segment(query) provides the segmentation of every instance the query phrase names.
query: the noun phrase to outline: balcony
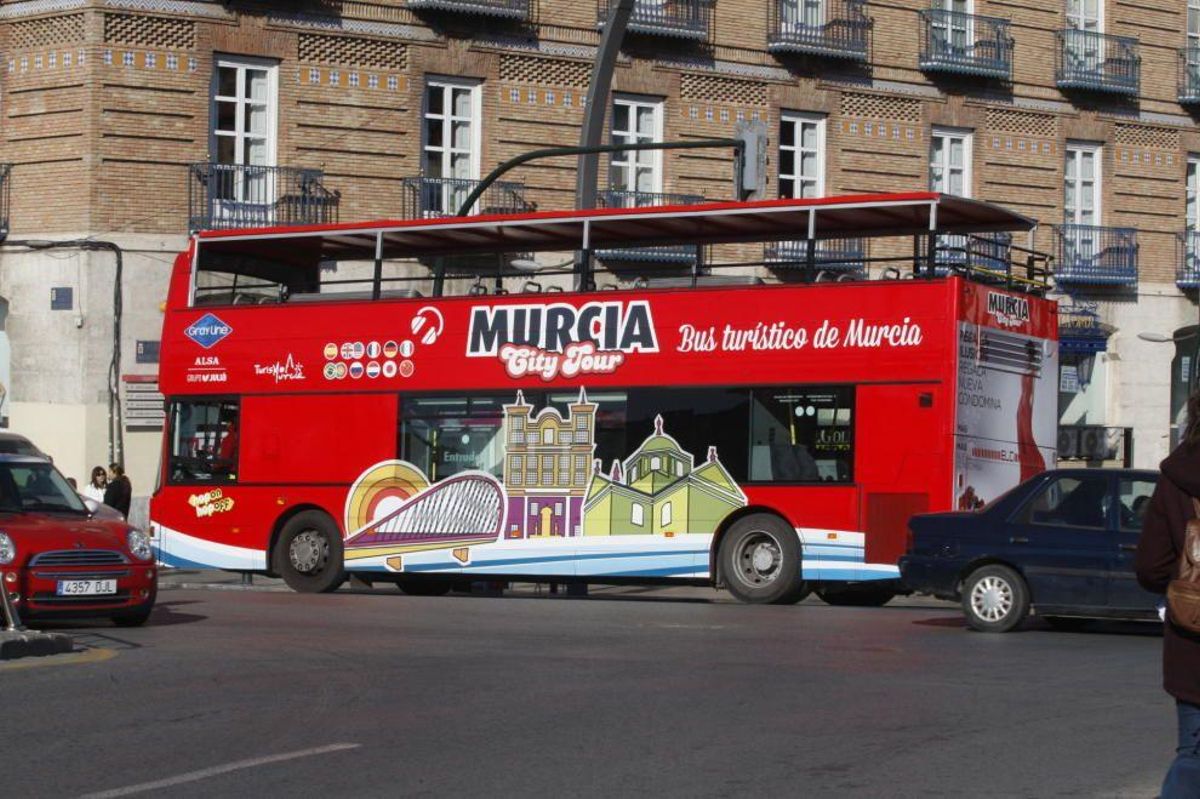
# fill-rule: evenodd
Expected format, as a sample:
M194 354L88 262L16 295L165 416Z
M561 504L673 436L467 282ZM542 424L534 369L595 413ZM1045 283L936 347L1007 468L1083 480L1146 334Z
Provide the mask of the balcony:
M597 250L596 256L606 261L623 261L632 262L689 265L695 263L698 257L698 248L694 245L672 245L664 246L620 248ZM599 193L599 206L607 208L637 208L672 205L691 205L703 202L704 198L698 195L672 194L610 190Z
M921 69L928 72L942 72L1007 80L1011 77L1013 40L1009 32L1009 21L1002 19L937 9L927 9L919 12L922 20L919 64Z
M1195 289L1200 288L1200 248L1200 230L1189 230L1179 234L1179 255L1176 268L1176 285L1181 289Z
M11 180L12 163L0 163L0 241L6 239L10 230Z
M637 0L627 26L628 33L655 36L663 36L698 41L707 41L710 34L712 11L712 0ZM612 0L599 0L597 8L598 27L602 29L606 22L612 5Z
M463 14L521 20L529 20L530 0L407 0L406 8L416 11L428 11Z
M941 235L937 239L934 261L936 274L942 276L955 272L973 271L1005 275L1010 271L1012 250L1012 234L1005 232L965 235Z
M866 62L869 49L869 34L873 21L867 16L865 0L773 0L769 3L768 52L780 54L812 55Z
M1135 95L1139 92L1140 60L1138 40L1131 37L1114 36L1086 30L1068 29L1057 31L1058 46L1057 50L1056 81L1060 89Z
M866 240L861 238L817 240L814 244L813 259L810 267L808 259L808 240L793 240L765 243L763 261L772 268L781 271L805 270L815 278L823 273L829 273L840 279L858 279L866 276Z
M1181 49L1179 54L1178 103L1186 105L1200 105L1200 46L1193 45Z
M1137 261L1138 249L1136 229L1073 224L1055 226L1057 242L1057 262L1055 277L1058 285L1136 286L1138 278Z
M437 218L457 215L458 211L473 189L479 184L480 180L444 178L411 177L403 179L403 216L408 219L423 218ZM498 181L488 187L472 209L471 214L496 215L523 213L533 210L532 204L526 201L524 196L525 188L523 183Z
M337 223L340 193L326 188L322 183L324 176L322 170L312 169L207 163L189 164L188 202L190 231L239 228Z

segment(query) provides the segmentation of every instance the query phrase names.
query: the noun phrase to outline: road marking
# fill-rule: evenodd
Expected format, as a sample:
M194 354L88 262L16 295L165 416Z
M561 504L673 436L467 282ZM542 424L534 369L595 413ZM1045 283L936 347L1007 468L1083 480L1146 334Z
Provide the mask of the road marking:
M177 775L169 778L84 795L79 799L114 799L148 791L157 790L206 779L232 772L281 762L358 748L362 745L354 743L338 743L325 746L292 752L243 760Z
M0 664L0 671L10 671L53 666L74 665L97 663L109 660L117 656L117 650L102 648L92 648L84 651L50 656L24 658L18 661Z

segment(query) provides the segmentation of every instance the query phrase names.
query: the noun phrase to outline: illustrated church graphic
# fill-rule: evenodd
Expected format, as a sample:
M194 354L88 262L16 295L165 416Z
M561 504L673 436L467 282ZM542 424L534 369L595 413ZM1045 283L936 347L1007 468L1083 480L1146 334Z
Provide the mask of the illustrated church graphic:
M564 418L555 408L545 408L535 416L519 390L514 403L504 406L506 454L505 485L509 499L505 538L512 539L558 536L565 537L581 535L583 501L591 476L590 466L593 452L596 404L588 401L585 390L581 389L577 401L568 406L568 413Z

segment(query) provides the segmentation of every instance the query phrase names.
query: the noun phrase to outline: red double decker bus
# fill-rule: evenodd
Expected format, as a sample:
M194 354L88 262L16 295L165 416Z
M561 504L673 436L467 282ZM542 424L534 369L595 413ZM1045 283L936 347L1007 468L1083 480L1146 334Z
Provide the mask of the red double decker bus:
M440 591L456 579L713 583L750 602L793 602L814 586L833 601L883 602L894 592L910 514L977 506L1053 463L1056 415L1057 314L1030 259L1021 270L994 255L982 264L969 243L979 236L1033 228L1030 220L989 204L927 193L641 208L200 233L175 263L163 332L160 383L169 405L160 484L151 501L152 531L162 563L279 574L297 591L331 591L352 572L415 592ZM743 260L749 243L801 237L793 249L806 277L844 267L828 242L852 236L917 242L910 252L878 245L915 278L765 283L764 270ZM699 245L694 261L674 275L643 278L553 263L547 254L645 247L657 254ZM940 248L962 247L962 271Z

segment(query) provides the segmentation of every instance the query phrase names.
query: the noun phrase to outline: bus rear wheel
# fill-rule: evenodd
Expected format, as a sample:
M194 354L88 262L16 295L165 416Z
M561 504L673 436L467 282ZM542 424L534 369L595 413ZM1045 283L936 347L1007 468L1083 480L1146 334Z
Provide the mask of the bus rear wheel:
M735 522L721 541L718 556L719 572L731 594L742 602L758 604L791 604L802 598L806 587L801 574L801 556L798 538L794 530L777 516L765 513L757 513L745 517Z
M318 511L304 511L292 517L283 527L273 554L273 568L294 591L305 593L321 593L335 591L346 579L343 563L343 550L341 534L333 520L325 513Z

